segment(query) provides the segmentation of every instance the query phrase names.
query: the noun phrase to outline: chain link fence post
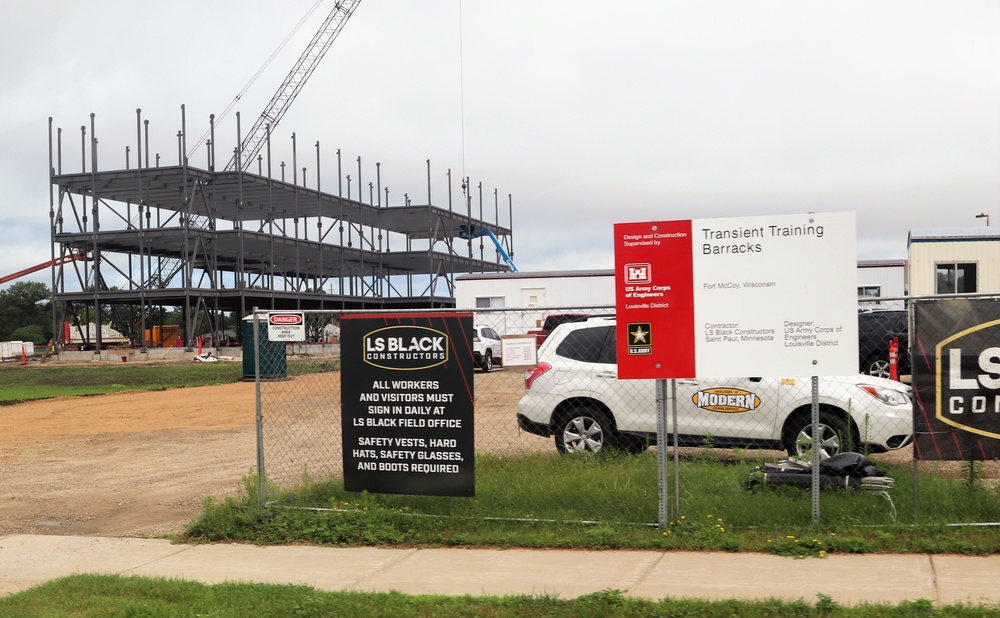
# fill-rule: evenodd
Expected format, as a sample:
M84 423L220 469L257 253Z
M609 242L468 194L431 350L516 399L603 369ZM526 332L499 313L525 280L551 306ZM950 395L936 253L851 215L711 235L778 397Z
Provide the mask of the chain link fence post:
M253 311L254 372L255 390L255 417L257 462L257 487L259 507L263 509L266 503L265 489L266 485L263 428L263 409L261 393L261 376L260 359L261 341L259 335L260 325L258 308L254 306Z

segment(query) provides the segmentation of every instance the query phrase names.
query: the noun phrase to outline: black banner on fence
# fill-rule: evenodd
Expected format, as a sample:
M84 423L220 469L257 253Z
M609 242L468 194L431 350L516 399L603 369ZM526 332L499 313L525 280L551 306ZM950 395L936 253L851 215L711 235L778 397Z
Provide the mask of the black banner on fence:
M344 315L341 324L341 374L344 481L345 490L381 493L470 497L475 495L474 452L474 363L472 351L472 317L471 313L397 314Z
M913 380L916 402L914 407L915 457L919 460L1000 460L1000 299L951 299L916 302L914 317L914 335L912 344Z

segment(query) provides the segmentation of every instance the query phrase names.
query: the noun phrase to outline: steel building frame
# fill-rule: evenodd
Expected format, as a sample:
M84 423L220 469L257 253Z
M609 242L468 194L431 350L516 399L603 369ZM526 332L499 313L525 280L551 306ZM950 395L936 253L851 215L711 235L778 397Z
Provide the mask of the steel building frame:
M435 206L431 200L432 173L427 160L427 204L413 204L407 193L401 205L390 205L389 190L382 185L380 163L368 184L370 201L364 203L361 158L357 157L357 177L345 172L340 150L336 151L336 193L322 192L320 144L316 142L313 188L306 185L307 168L299 165L292 134L292 181L285 180L286 164L272 159L270 133L255 172L215 169L215 120L211 116L205 168L194 167L187 154L185 110L181 105L181 129L177 133L177 165L161 165L159 153L150 164L149 125L136 110L135 165L130 160L131 147L126 146L125 169L99 169L94 113L90 115L90 130L81 126L79 172L64 171L62 133L49 118L50 216L52 247L53 332L61 333L63 324L82 313L97 324L107 319L137 347L147 347L148 320L156 308L183 308L183 344L190 349L201 331L219 335L225 311L245 316L253 309L410 309L454 306L454 276L462 273L509 271L495 248L485 249L480 239L478 258L472 241L459 239L461 226L490 229L512 256L512 228L499 225L499 196L493 191L494 222L483 220L484 203L482 183L475 198L468 178L461 179L461 192L453 204L453 173L447 172L447 207ZM88 260L68 262L57 258L70 253L84 253ZM99 336L87 345L98 350L104 345ZM512 205L507 195L508 221L512 218ZM478 215L472 214L478 198Z

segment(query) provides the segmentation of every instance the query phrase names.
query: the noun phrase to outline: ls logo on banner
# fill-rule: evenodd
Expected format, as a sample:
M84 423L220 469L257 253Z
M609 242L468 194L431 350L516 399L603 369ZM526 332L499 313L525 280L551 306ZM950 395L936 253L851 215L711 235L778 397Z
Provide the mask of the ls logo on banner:
M366 363L381 368L393 370L415 370L426 369L443 364L448 361L448 335L434 328L412 325L396 325L382 328L368 333L364 338L364 359Z
M936 349L935 360L941 377L937 405L937 418L943 422L968 432L1000 440L1000 356L1000 346L982 347L984 341L1000 342L1000 319L973 327L941 342Z
M914 302L912 344L914 404L914 455L917 460L1000 460L1000 302L996 299L935 299Z

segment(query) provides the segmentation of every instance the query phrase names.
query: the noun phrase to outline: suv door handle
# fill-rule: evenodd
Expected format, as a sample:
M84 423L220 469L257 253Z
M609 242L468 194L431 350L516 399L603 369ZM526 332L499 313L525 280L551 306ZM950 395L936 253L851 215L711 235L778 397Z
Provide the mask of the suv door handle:
M697 385L701 382L700 381L696 379L679 379L678 378L677 383L681 384L690 385Z
M600 371L595 375L602 378L617 379L617 371Z

